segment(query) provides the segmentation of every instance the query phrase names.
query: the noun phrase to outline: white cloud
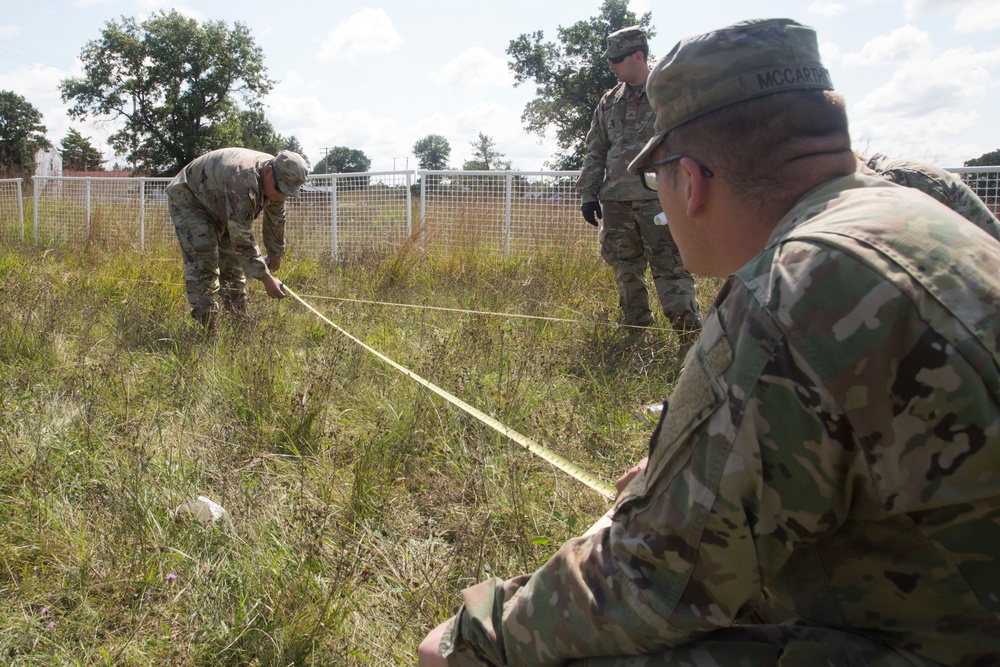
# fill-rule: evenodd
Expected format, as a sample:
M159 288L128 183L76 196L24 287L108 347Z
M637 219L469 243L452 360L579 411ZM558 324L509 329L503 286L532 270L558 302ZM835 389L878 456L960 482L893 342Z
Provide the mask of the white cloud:
M78 76L82 73L80 61L76 61L74 70L68 71L38 64L0 74L0 90L13 90L22 96L42 114L41 124L46 127L46 137L57 147L72 126L91 140L92 144L108 158L112 155L106 143L106 139L115 130L106 123L95 123L87 121L74 121L69 118L67 111L70 105L62 102L58 86L60 81L71 76Z
M847 10L847 5L839 2L833 2L829 0L819 0L809 5L808 10L810 13L819 15L825 17L832 17L841 14Z
M433 77L436 83L442 87L473 91L480 90L487 87L498 86L508 87L514 85L514 79L508 68L506 60L492 55L482 47L469 47L440 69Z
M950 9L961 5L968 4L971 0L906 0L905 5L905 14L908 19L912 19L923 13L931 13L940 9Z
M819 48L822 62L826 64L829 68L830 63L841 60L843 55L841 47L836 43L831 41L819 42Z
M906 25L893 31L887 35L880 35L867 42L859 53L849 53L842 56L843 62L848 65L871 65L902 61L923 54L930 54L934 48L933 42L927 33L911 25Z
M957 33L965 34L992 30L1000 28L1000 3L995 0L978 0L962 8L955 20L953 28Z
M201 11L192 8L182 3L177 3L170 0L140 0L137 5L142 9L146 11L137 15L136 18L141 23L150 18L155 13L162 11L168 13L172 10L176 10L180 15L202 22L206 21L206 17Z
M87 7L96 5L101 4L109 4L117 0L73 0L71 4L75 7Z
M923 54L907 61L893 75L889 82L868 94L857 106L861 112L879 115L917 117L927 115L942 109L962 109L984 98L994 85L989 69L1000 63L1000 50L976 53L969 46L936 54Z
M320 62L326 63L345 58L352 58L363 54L394 51L403 46L404 42L388 14L382 8L363 8L343 21L333 28L320 48L317 58Z
M344 146L362 150L372 160L372 171L418 168L412 151L413 143L431 133L445 136L451 146L450 165L458 167L471 156L470 142L476 139L479 132L489 135L496 143L496 148L512 161L512 167L534 171L555 152L555 144L539 142L538 138L525 132L520 121L520 110L504 104L480 101L453 111L419 115L419 109L401 119L382 114L378 105L350 111L341 111L330 107L315 96L318 91L329 87L329 83L303 80L297 73L288 73L267 99L267 116L278 132L285 136L294 135L306 149L313 165L322 158L322 147Z
M4 39L12 37L18 34L21 30L20 26L12 25L0 25L0 39Z
M902 156L928 162L943 167L954 167L991 149L957 138L965 131L976 126L979 121L979 114L974 111L950 110L939 110L925 116L902 119L892 123L881 122L871 118L852 124L852 134L855 138L855 149L869 155L878 152L891 156Z

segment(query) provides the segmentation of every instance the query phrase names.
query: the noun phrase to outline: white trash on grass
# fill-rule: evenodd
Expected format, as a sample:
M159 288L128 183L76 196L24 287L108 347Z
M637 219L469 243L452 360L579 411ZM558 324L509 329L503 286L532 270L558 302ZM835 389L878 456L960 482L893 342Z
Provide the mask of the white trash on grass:
M202 523L210 523L227 518L229 514L223 507L205 496L198 496L196 500L185 502L175 509L175 515L189 514Z

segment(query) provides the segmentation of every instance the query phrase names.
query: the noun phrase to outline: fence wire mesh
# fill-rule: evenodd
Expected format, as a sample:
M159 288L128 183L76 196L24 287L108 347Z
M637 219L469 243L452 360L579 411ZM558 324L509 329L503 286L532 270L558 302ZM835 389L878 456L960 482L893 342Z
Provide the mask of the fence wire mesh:
M12 244L22 241L24 232L24 220L23 201L21 193L22 179L0 179L0 243Z
M312 176L302 188L299 195L286 201L286 251L336 259L350 259L374 250L383 251L400 247L410 235L412 222L410 186L413 172L373 172L361 174L344 174Z
M446 252L475 248L498 254L531 255L584 253L597 256L598 232L581 219L575 183L579 172L420 171L312 175L298 196L286 202L286 245L288 252L310 257L349 260L373 252L394 251L409 242L420 243L425 249ZM176 239L167 209L166 178L95 178L33 177L33 225L29 224L27 237L46 244L81 244L124 245L144 250L154 246L176 247ZM21 239L23 213L19 212L20 179L0 180L0 240L10 243ZM996 213L1000 208L1000 167L951 169ZM260 239L260 221L255 222L255 233Z
M34 240L47 245L75 245L98 244L106 246L130 246L141 249L150 243L173 239L173 228L166 210L166 199L164 189L170 178L132 178L45 177L35 176L34 180Z
M421 213L421 237L428 246L450 249L466 248L471 245L491 251L509 254L533 254L596 249L597 235L593 228L583 223L579 213L579 196L574 188L578 172L444 172L420 171Z

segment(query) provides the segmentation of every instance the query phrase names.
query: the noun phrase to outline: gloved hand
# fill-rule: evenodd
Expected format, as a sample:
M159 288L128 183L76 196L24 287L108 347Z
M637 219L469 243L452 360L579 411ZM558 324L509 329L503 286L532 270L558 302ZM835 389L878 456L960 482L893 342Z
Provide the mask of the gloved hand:
M603 219L602 210L599 201L584 202L581 207L581 211L584 218L588 223L594 226L598 226L599 224L598 219Z

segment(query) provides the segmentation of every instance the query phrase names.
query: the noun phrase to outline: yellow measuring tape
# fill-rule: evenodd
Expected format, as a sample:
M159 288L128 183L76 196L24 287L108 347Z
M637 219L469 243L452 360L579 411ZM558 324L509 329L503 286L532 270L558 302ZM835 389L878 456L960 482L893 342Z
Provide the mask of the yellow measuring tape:
M509 428L500 422L397 363L366 344L330 320L282 283L284 290L290 295L328 324L345 336L358 344L381 360L437 394L446 400L526 449L530 452L571 476L609 499L614 499L615 489L606 483L527 437Z

